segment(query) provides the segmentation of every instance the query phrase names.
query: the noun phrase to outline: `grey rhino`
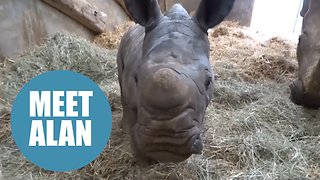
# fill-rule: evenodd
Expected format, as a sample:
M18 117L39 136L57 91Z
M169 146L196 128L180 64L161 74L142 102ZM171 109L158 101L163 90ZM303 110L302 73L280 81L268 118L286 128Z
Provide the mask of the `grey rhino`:
M309 8L309 0L304 0L303 3L303 4L302 8L300 12L300 16L304 17L304 16L308 10Z
M121 90L121 101L123 109L123 116L122 123L131 136L131 145L136 158L145 161L170 162L178 162L186 160L193 154L201 154L203 146L201 134L205 112L213 93L213 73L209 61L209 43L207 30L219 24L229 13L233 6L234 0L202 0L194 16L190 17L186 10L179 4L173 5L170 10L163 14L160 9L157 0L125 0L125 4L130 15L137 24L126 32L121 40L117 58L118 78Z
M303 106L309 108L318 109L320 106L320 20L320 0L305 0L302 9L300 13L302 17L303 15L302 33L299 37L299 40L297 50L297 56L299 68L298 73L298 78L290 84L291 94L291 99L295 104Z

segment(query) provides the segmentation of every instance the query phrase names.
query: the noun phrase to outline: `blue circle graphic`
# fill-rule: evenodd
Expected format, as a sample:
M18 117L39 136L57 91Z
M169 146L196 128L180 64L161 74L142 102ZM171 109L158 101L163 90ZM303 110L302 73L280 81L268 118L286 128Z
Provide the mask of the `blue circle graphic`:
M98 157L108 143L112 127L112 114L110 106L106 96L96 83L84 75L75 72L63 70L49 71L37 76L24 85L13 103L11 115L11 126L13 138L18 148L26 158L38 166L47 170L62 172L75 170L85 166Z

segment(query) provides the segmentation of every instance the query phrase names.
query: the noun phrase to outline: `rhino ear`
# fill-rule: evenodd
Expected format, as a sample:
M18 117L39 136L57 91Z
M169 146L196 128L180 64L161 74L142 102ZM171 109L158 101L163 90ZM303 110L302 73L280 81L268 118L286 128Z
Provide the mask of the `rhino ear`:
M235 0L202 0L200 3L196 13L194 17L198 23L201 28L205 31L206 31L210 28L212 28L222 22L227 15L228 15L233 7L234 3Z
M125 4L126 7L129 13L135 22L143 26L146 26L151 23L156 19L162 16L162 14L157 0L124 0Z

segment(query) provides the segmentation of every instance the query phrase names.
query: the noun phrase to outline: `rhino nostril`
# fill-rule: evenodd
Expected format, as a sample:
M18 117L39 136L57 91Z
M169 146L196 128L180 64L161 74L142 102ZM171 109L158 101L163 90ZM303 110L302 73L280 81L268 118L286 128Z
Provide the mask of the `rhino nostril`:
M208 90L210 85L212 82L212 77L208 77L206 80L205 85L206 90Z
M138 83L138 78L136 73L134 76L134 80L137 85Z
M193 144L191 148L191 153L194 154L201 154L202 148L203 150L203 145L200 135L198 135Z

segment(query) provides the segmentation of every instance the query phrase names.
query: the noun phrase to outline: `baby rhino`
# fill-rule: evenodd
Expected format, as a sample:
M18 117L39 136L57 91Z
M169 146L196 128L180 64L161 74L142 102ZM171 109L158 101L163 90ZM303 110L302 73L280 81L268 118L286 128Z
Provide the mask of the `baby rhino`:
M295 104L303 106L307 108L312 108L316 109L320 108L320 20L320 0L305 0L300 14L304 17L302 27L302 34L300 35L297 50L297 57L299 66L298 77L290 86L291 90L291 99Z
M117 60L119 81L121 90L121 100L123 108L123 117L122 124L127 127L131 137L131 144L137 158L147 161L170 162L179 162L187 159L193 154L200 154L203 147L201 133L205 112L213 93L213 73L209 61L209 44L207 30L219 24L229 13L233 6L234 0L202 0L194 16L190 17L186 10L179 4L173 5L171 9L163 15L156 0L125 0L126 8L137 25L131 28L123 37L120 44Z

